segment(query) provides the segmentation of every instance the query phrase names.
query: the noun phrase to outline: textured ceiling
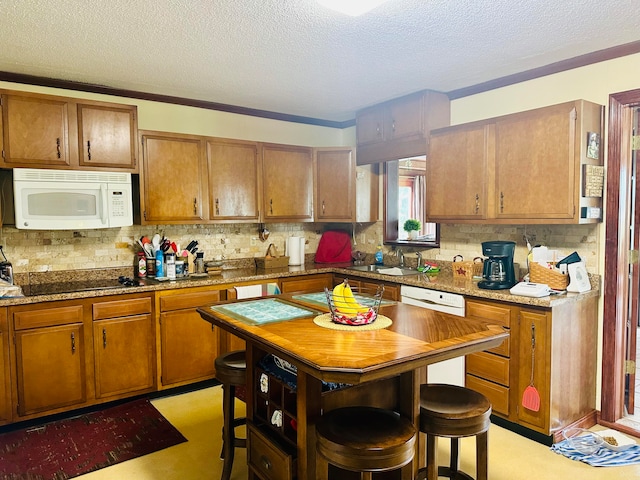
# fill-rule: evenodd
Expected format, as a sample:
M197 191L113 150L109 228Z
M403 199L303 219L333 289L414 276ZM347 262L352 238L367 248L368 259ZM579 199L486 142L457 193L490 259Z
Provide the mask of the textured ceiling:
M0 71L94 84L337 121L353 118L356 110L394 97L424 89L451 91L640 39L640 11L635 0L391 0L366 15L354 18L330 11L310 0L0 0Z

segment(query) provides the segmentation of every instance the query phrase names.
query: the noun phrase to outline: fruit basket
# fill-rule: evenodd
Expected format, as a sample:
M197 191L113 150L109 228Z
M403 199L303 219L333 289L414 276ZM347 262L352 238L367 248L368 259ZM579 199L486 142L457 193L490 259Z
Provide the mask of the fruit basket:
M346 278L343 282L337 285L331 290L325 287L325 292L331 316L332 322L345 325L359 326L371 324L376 320L384 291L384 285L379 285L376 289L370 288L358 288L350 286Z

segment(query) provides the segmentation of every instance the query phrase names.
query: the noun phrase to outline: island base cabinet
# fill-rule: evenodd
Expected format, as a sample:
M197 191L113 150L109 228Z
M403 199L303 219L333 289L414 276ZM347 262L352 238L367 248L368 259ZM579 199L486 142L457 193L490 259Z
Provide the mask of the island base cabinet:
M18 415L23 416L36 413L86 403L86 391L84 333L82 323L20 331L15 334L17 365Z
M247 457L247 461L249 468L249 478L257 478L261 480L290 480L295 478L296 467L296 461L293 455L284 449L269 436L252 423L250 421L247 426L248 446Z
M154 346L153 339L152 316L148 314L122 318L94 321L94 342L96 381L96 398L102 398L118 395L122 395L133 392L151 390L154 385L153 350Z

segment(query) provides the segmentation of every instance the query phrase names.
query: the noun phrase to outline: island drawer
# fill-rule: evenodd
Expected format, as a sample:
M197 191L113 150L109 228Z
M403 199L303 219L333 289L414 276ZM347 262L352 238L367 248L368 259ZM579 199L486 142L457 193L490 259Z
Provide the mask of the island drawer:
M509 415L509 388L468 374L466 376L466 387L483 394L489 401L492 405L492 411L507 416Z
M294 478L295 472L295 460L292 454L287 452L271 438L252 423L250 421L247 426L248 443L247 460L248 464L252 470L265 480L286 480Z
M466 372L509 387L509 359L504 358L490 353L482 352L467 354L466 361Z

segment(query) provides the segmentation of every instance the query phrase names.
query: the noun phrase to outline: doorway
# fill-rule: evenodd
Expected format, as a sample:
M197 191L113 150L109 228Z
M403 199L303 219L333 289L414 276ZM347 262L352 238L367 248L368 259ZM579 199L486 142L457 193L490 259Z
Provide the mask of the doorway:
M611 95L609 103L608 158L607 169L607 204L605 249L606 281L604 285L602 386L600 423L618 428L636 435L640 434L640 423L623 424L619 421L624 418L629 406L635 414L640 405L635 394L635 370L627 360L635 360L638 322L638 304L640 267L637 255L632 251L640 246L640 200L638 208L634 208L639 181L634 183L636 152L633 147L634 131L638 124L638 108L640 104L640 89Z

